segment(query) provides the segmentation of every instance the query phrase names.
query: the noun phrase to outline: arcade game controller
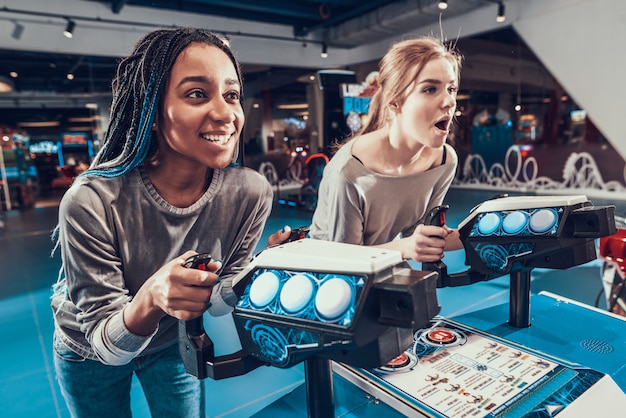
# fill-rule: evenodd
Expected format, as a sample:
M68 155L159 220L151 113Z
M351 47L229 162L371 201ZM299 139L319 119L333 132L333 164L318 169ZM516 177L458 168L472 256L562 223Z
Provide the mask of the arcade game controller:
M530 326L529 305L531 271L535 268L544 268L564 270L597 259L595 239L616 233L614 206L595 207L584 195L564 196L525 196L509 197L504 195L484 202L471 210L469 215L458 225L460 238L465 248L467 271L448 275L445 263L436 264L434 270L439 272L439 287L461 286L492 279L506 275L510 275L510 306L509 323L517 328ZM434 269L428 266L424 269Z
M211 340L204 331L201 319L180 323L180 348L187 371L200 378L209 377L218 379L244 374L262 364L285 368L304 361L311 416L332 416L332 388L330 359L368 368L384 364L403 352L412 342L413 330L425 326L439 311L436 295L437 273L416 271L396 252L361 246L306 239L264 249L233 281L232 287L238 298L232 314L242 345L241 353L215 358Z
M505 197L487 201L472 210L458 228L466 251L467 272L448 274L442 262L424 266L433 270L415 271L394 251L305 239L264 250L232 283L238 299L232 313L242 345L242 352L227 358L215 358L205 342L210 340L200 327L180 323L181 350L188 371L200 377L222 378L242 374L263 363L282 368L305 362L307 411L310 417L335 417L335 402L344 402L333 393L333 375L341 377L342 394L354 388L380 399L392 410L401 415L448 417L463 416L572 416L587 407L587 399L610 395L613 405L625 406L624 394L606 372L557 355L552 339L545 336L543 318L535 316L531 327L530 304L530 272L534 267L565 269L596 259L595 239L615 233L614 207L594 207L584 196L553 197ZM512 277L508 323L501 324L502 309L472 313L460 318L440 318L436 287L468 285L508 274ZM544 294L535 306L555 320L565 313L571 324L584 317L591 321L604 321L603 314L558 299L544 300ZM445 222L443 210L432 215L433 222ZM587 345L597 347L603 345L592 339Z

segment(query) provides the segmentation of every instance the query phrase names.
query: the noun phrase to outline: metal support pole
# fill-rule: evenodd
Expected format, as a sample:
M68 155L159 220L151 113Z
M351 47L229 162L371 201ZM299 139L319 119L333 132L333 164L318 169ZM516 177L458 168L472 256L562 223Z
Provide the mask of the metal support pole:
M530 292L531 270L523 270L510 273L510 299L509 320L509 324L518 328L530 327Z
M304 366L306 387L307 409L309 418L334 418L335 414L334 407L334 396L332 374L332 369L330 360L316 357L312 357L304 361Z

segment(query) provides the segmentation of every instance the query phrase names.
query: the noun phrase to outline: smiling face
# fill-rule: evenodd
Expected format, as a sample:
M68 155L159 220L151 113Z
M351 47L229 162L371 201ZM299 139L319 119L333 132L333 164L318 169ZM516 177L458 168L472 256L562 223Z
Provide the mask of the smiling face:
M436 148L443 146L447 137L456 106L456 98L458 87L458 81L455 69L451 61L445 58L435 58L427 62L415 81L409 85L405 93L404 100L400 106L392 109L396 116L392 120L390 132L394 132L398 136L395 140L413 147L417 144L429 147Z
M185 165L196 165L201 167L220 168L226 167L232 161L244 121L244 115L240 100L242 86L238 80L236 69L228 56L216 46L200 43L191 43L176 59L166 84L155 128L159 142L159 160L174 159Z

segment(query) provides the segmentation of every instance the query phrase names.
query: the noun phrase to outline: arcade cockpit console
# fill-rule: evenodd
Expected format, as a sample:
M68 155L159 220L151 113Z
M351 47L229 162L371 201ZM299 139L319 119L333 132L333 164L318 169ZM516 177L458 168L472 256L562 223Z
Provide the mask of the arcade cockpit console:
M347 248L343 245L313 240L302 240L262 254L256 262L248 280L234 284L234 291L241 296L235 308L234 318L243 345L250 354L267 363L279 367L289 367L312 356L318 356L340 361L350 358L350 362L365 367L374 367L395 356L412 338L412 330L427 323L439 310L436 298L436 275L413 270L393 252L380 251L365 247Z
M465 248L468 271L449 275L444 263L430 263L423 272L415 270L395 252L369 247L305 239L263 250L232 282L237 301L232 313L242 345L242 351L229 356L214 357L211 339L203 332L202 319L180 323L180 346L187 370L197 376L217 379L244 374L262 364L285 368L304 361L306 377L306 402L309 417L335 417L332 368L351 384L393 404L400 415L420 413L424 416L549 416L527 414L534 410L551 411L552 415L570 409L576 399L601 385L603 393L610 393L611 381L604 373L571 364L504 338L514 330L530 330L530 271L536 267L565 269L596 259L594 239L615 233L614 207L595 207L583 196L556 197L504 197L488 201L474 208L458 228ZM439 309L435 288L470 284L506 275L511 275L511 299L507 331L501 336L437 316ZM445 206L432 214L432 223L444 223ZM567 403L559 401L566 392L569 397Z
M214 358L212 342L204 332L201 319L181 323L180 345L187 370L198 377L223 378L243 374L263 364L286 368L304 361L312 415L333 416L332 403L327 400L332 396L330 359L366 368L380 366L403 352L412 342L414 329L425 326L439 311L436 295L437 275L433 272L416 271L396 252L361 246L307 239L303 239L264 250L233 282L233 290L239 298L232 314L242 345L242 351L233 355Z
M566 269L597 259L595 239L616 233L614 206L595 207L584 195L570 196L523 196L511 197L505 196L486 201L474 208L458 226L460 238L464 245L468 270L460 273L448 274L445 264L438 262L423 268L439 272L439 287L458 286L489 280L510 274L510 303L509 324L518 327L530 326L529 305L531 271L535 268ZM431 218L443 223L444 217L431 214ZM434 209L443 215L446 207Z

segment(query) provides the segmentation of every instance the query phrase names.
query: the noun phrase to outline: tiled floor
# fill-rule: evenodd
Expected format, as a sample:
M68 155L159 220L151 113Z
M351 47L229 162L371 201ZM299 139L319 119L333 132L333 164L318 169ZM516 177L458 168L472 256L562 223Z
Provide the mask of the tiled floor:
M0 351L3 364L0 370L0 403L3 417L69 417L55 380L51 360L51 338L53 325L49 305L50 287L55 282L60 264L58 254L51 255L52 248L50 235L56 223L57 211L56 201L41 202L33 209L4 213L5 227L0 229ZM304 378L303 368L299 365L290 369L261 368L245 376L218 381L206 380L208 391L207 414L211 417L249 417L283 395L303 384ZM601 288L600 261L594 261L564 272L544 270L533 272L532 291L547 290L581 302L593 305ZM505 303L508 299L508 278L504 277L488 282L462 287L439 289L438 295L443 315L458 315L491 305ZM447 216L449 225L456 226L473 206L493 196L492 192L452 189L447 200L451 207ZM287 225L294 227L309 224L311 213L286 205L277 205L267 225L266 235ZM231 335L230 339L214 339L217 356L238 350L238 341L228 330L233 326L228 318L217 319L209 318L204 322L209 335ZM134 417L149 417L140 388L136 383L132 393ZM465 270L463 251L446 254L445 261L450 272ZM617 208L619 213L625 213L626 201ZM607 202L594 201L598 206ZM599 307L605 308L602 298ZM307 408L302 405L304 415Z

